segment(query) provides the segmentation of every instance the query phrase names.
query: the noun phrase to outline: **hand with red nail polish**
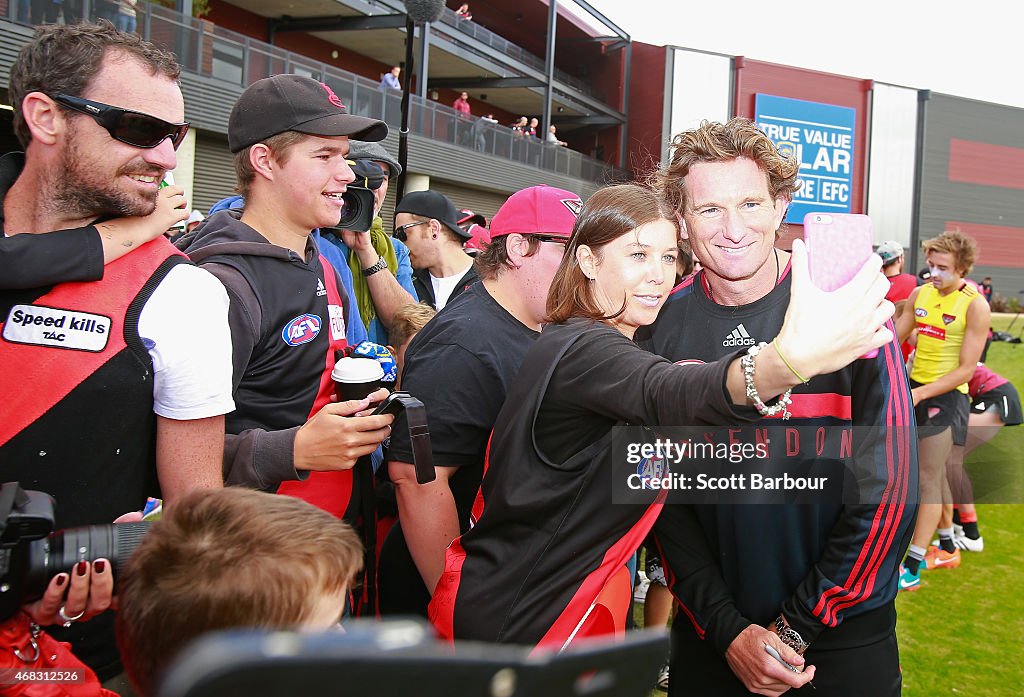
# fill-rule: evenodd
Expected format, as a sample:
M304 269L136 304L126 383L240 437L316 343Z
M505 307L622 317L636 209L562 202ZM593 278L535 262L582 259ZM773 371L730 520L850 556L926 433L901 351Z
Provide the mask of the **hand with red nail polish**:
M58 574L51 580L42 598L23 607L36 623L42 626L64 624L67 618L77 618L73 621L85 621L112 607L113 575L108 559L97 559L92 564L84 560L78 562L69 571ZM64 617L59 616L62 609Z

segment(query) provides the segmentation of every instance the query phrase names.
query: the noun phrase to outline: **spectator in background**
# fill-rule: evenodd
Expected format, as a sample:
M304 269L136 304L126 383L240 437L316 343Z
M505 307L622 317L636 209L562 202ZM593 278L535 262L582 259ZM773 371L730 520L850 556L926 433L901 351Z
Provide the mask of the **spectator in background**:
M136 8L138 0L119 0L116 17L116 26L120 31L127 32L134 32L136 28L137 16Z
M360 541L349 526L301 500L236 488L194 492L154 523L130 559L119 587L118 637L127 674L140 697L155 697L157 680L186 646L209 632L237 629L325 631L338 627L350 588L361 568L363 555Z
M564 141L560 140L557 136L557 128L555 124L551 124L549 127L548 133L546 137L546 143L558 145L563 147L568 144Z
M486 227L487 221L483 215L476 214L470 209L463 209L459 212L461 216L457 223L471 236L463 245L464 251L474 257L485 248L490 241L490 234Z
M525 132L527 136L528 135L532 137L539 137L538 131L539 125L539 120L535 117L530 119L529 124Z
M881 257L883 265L882 270L890 283L890 289L885 298L895 305L895 315L897 319L902 313L906 300L919 283L915 275L903 273L904 263L904 250L901 244L895 241L884 241L877 247L877 254Z
M522 136L527 134L528 128L528 119L524 116L520 116L517 122L511 125L511 129L513 130L514 134Z
M463 3L456 12L457 17L461 20L471 21L473 17L471 13L469 3Z
M987 302L992 303L993 288L991 280L991 277L985 277L980 285L981 291Z
M416 291L413 282L409 251L403 242L393 238L385 232L380 214L388 191L390 178L400 176L402 169L398 162L377 142L352 141L348 157L350 162L367 162L380 169L381 184L374 191L374 214L370 229L366 231L354 231L331 228L321 230L319 240L322 253L337 267L345 266L352 280L352 294L369 341L383 345L389 344L388 333L394 312L404 304L416 301Z
M469 96L467 92L464 91L460 93L459 98L456 98L452 104L452 108L456 110L464 118L470 118L472 114L471 106L468 100Z
M411 342L418 332L431 320L437 315L436 311L425 303L409 303L399 308L395 313L391 333L392 343L388 347L394 355L398 369L398 380L395 387L396 391L401 389L401 377L405 362L405 354Z
M539 185L512 194L491 221L492 242L476 262L482 279L456 298L416 336L404 357L403 388L424 401L429 417L437 480L422 487L416 483L411 443L402 417L396 422L389 453L389 474L397 490L400 523L391 530L381 552L379 581L381 613L426 615L426 608L441 572L446 546L469 525L470 510L480 484L488 439L523 356L539 335L549 287L582 204L576 193Z
M402 86L399 79L401 71L401 67L396 65L387 73L383 75L379 85L379 90L385 90L389 89L402 91Z
M478 280L472 258L463 251L463 245L471 236L456 222L460 217L451 200L435 191L408 192L395 208L395 238L407 244L413 269L413 282L418 300L429 304L438 311Z

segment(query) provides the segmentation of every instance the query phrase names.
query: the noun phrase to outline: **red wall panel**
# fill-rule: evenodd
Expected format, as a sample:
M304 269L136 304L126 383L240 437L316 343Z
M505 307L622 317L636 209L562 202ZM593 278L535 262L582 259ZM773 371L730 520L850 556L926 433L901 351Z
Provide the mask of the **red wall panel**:
M953 138L950 141L949 168L949 181L1019 189L1024 189L1024 149Z
M848 107L857 109L854 151L854 160L851 205L851 213L864 213L866 197L866 165L868 146L870 93L872 81L736 57L735 116L754 118L756 95L759 93ZM779 242L779 247L790 248L792 239L802 236L803 225L789 224L787 232Z
M945 230L960 231L974 238L978 245L979 253L975 265L982 266L1024 269L1024 257L1020 252L1024 243L1024 228L1000 226L951 221L946 221Z
M660 163L661 151L667 144L662 143L663 105L666 98L664 83L667 55L666 47L634 42L632 50L628 130L627 167L637 176L642 178Z

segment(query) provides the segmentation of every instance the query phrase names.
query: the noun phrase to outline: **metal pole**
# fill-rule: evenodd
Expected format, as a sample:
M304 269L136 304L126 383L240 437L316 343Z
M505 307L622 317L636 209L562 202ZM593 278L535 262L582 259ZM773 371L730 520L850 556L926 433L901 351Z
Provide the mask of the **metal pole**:
M552 109L555 51L557 8L557 0L550 0L548 18L547 39L545 69L545 84L542 125L542 132L538 134L541 142L545 142L551 125L551 113Z
M421 99L426 100L428 96L429 49L430 35L430 23L420 26L419 72L417 80L417 94Z
M629 102L630 98L632 43L630 39L625 47L623 77L623 95L622 112L626 119L620 126L620 137L619 166L622 170L626 168L626 155L628 144Z
M407 16L406 25L406 50L405 79L403 83L403 89L401 105L401 121L399 139L398 161L403 173L399 176L396 188L396 204L403 199L405 191L405 185L408 169L407 161L408 157L409 111L412 72L414 56L413 45L415 27L412 19Z

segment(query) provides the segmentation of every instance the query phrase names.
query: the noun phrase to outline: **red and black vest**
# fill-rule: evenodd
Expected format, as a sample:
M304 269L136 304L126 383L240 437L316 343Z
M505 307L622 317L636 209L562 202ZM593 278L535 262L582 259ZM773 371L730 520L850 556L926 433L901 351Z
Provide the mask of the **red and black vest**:
M46 492L57 499L57 528L112 522L118 515L143 508L147 496L160 496L155 467L155 416L153 410L153 368L151 358L138 333L138 322L143 306L172 267L188 260L161 237L106 266L103 278L96 282L68 283L41 289L0 291L0 401L3 417L0 421L0 481L19 481L24 488Z

